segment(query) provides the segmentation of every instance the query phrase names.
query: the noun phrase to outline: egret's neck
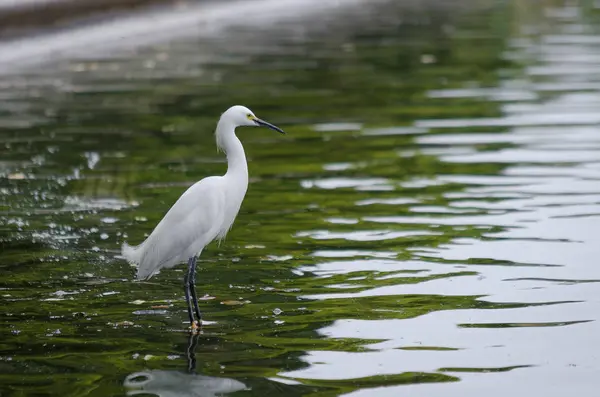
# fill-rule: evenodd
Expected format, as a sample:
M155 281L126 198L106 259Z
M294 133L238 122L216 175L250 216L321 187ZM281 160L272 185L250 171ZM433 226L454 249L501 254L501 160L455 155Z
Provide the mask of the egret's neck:
M220 120L217 126L216 132L217 146L224 151L227 157L228 167L225 177L232 177L242 181L248 181L248 171L246 157L242 144L235 134L235 129L234 125L223 120Z

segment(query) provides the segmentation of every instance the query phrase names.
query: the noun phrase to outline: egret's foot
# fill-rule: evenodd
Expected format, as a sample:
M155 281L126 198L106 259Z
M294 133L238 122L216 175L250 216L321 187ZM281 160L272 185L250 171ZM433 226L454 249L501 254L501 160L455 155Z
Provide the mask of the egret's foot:
M197 321L193 321L190 326L190 330L193 334L198 333L201 329L201 322Z

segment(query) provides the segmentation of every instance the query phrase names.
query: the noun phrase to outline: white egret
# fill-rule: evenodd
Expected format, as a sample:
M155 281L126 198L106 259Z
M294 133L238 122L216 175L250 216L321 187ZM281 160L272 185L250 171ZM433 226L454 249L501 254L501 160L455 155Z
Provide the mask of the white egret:
M247 190L248 182L248 171L246 158L242 144L235 134L236 126L264 126L284 134L282 129L256 117L252 111L243 106L233 106L223 113L216 127L216 141L218 148L224 151L227 157L227 172L222 176L212 176L204 178L187 189L170 209L146 240L138 246L130 246L125 242L122 246L122 254L129 262L137 265L137 279L147 279L161 269L170 268L187 260L188 268L184 281L185 296L191 328L196 329L202 320L195 289L196 260L206 245L216 239L222 240L233 225ZM194 321L194 310L199 323Z

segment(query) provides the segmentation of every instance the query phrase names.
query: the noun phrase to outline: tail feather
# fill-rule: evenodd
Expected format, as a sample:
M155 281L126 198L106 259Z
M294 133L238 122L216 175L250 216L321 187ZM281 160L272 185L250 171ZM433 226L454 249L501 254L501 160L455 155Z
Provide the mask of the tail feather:
M139 280L145 280L150 278L163 268L170 268L188 259L189 255L184 253L188 250L183 250L183 256L179 253L166 258L162 258L156 247L155 240L151 236L138 246L131 246L125 242L122 244L121 251L123 257L130 263L136 265L137 269L136 278ZM193 255L200 255L201 250Z
M138 264L139 263L139 259L137 254L139 246L131 246L125 242L122 245L121 249L121 253L124 258L130 263L134 264Z
M137 269L136 276L137 280L145 280L150 278L162 267L170 267L177 263L177 258L171 258L168 260L161 263L157 262L158 257L152 250L152 244L147 245L151 252L145 252L149 249L144 248L149 240L147 240L137 246L131 246L125 242L123 244L121 249L122 255L129 263L136 265Z
M122 245L121 250L122 256L130 263L136 265L137 269L137 273L136 275L137 279L142 279L147 278L150 274L143 274L141 267L141 255L143 252L141 249L143 244L136 246L131 246L125 242Z

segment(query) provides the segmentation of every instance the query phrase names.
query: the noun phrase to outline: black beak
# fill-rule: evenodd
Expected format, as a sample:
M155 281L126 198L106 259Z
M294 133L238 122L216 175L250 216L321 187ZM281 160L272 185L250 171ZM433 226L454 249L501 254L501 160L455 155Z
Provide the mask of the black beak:
M280 128L270 123L265 121L258 118L254 118L254 120L257 125L266 127L279 132L283 134L285 134L285 132Z

